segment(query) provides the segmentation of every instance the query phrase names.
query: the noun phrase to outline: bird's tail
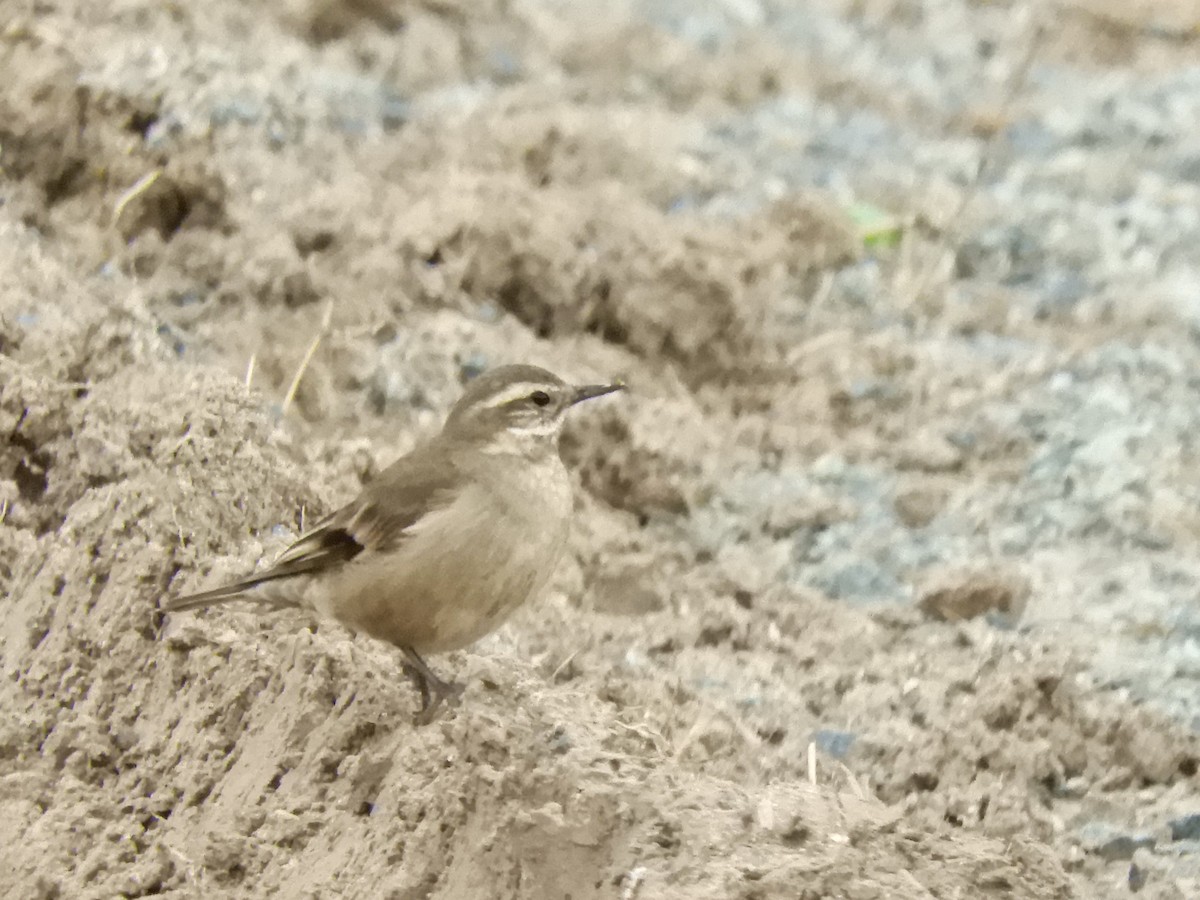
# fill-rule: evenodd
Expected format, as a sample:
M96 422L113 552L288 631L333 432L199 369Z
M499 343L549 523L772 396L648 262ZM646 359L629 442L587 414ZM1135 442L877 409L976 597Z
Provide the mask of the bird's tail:
M163 612L177 612L214 604L244 599L277 607L298 606L303 603L295 591L278 590L279 585L272 584L271 588L262 591L254 590L265 584L277 582L291 582L294 578L342 563L353 558L363 548L345 531L320 528L297 542L271 567L243 580L212 590L167 600L160 608Z
M252 592L254 588L271 579L252 578L211 590L169 599L160 606L162 612L179 612L237 600L247 600L276 606L288 605L272 592Z

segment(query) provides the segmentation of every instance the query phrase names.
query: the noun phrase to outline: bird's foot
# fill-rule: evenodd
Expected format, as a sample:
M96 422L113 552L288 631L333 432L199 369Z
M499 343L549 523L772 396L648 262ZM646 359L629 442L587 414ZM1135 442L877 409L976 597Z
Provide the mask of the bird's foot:
M413 682L421 697L421 707L415 718L417 724L424 725L432 721L443 703L457 704L464 690L464 686L458 683L440 678L424 661L417 653L405 648L406 661L402 664L406 674Z

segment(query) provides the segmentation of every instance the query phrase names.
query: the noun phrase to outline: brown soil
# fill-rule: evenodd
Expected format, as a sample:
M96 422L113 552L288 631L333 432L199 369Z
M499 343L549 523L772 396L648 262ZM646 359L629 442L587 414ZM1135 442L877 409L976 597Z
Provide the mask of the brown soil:
M0 887L20 897L756 898L1091 897L1120 893L1127 862L1086 853L1065 823L1083 808L1166 807L1196 791L1200 741L1182 727L1100 686L1058 636L996 627L978 616L996 609L1017 620L1035 584L974 559L923 584L924 608L847 606L786 579L790 535L854 515L841 495L781 500L752 515L725 509L720 540L698 542L695 521L720 507L730 473L785 472L835 452L898 472L897 514L914 529L930 521L964 483L1004 482L1028 449L998 436L966 457L927 430L998 387L971 361L952 373L892 330L813 311L797 325L784 308L820 293L823 275L862 256L854 226L827 196L793 192L735 221L672 209L675 196L712 191L729 175L683 150L708 109L737 109L779 90L842 91L833 75L803 68L764 33L714 56L626 19L581 23L568 4L333 2L166 4L86 2L7 6L0 51L0 571L4 625L0 635ZM462 705L420 729L397 653L326 624L232 606L163 620L154 611L165 592L200 588L252 568L436 426L471 371L508 361L534 361L573 377L624 376L631 393L579 416L562 443L577 482L579 521L551 597L491 638L436 665L470 684ZM848 385L884 372L901 393L863 400ZM322 337L290 408L281 402L306 351ZM853 743L841 760L829 752L830 728ZM1142 896L1185 896L1164 880Z

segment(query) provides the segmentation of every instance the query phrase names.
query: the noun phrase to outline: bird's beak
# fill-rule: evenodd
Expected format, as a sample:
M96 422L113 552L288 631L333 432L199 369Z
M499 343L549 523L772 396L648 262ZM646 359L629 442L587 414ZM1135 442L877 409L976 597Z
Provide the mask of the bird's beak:
M588 385L577 387L570 399L569 405L573 405L584 401L625 389L625 384L619 381L614 383L606 385Z

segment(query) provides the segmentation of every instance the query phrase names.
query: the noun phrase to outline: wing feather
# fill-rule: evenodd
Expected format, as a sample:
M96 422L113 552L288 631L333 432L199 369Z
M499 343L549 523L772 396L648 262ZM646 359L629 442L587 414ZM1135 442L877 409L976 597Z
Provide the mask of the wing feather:
M324 520L286 549L271 567L244 580L213 590L172 599L161 607L167 611L176 611L245 597L247 592L263 583L326 571L342 565L364 553L376 554L393 551L401 545L408 531L430 511L443 507L453 499L454 472L449 460L433 445L428 445L394 462L365 488L360 496Z

